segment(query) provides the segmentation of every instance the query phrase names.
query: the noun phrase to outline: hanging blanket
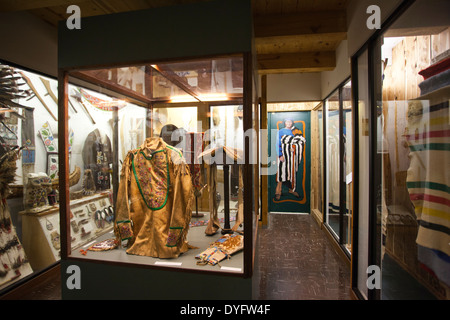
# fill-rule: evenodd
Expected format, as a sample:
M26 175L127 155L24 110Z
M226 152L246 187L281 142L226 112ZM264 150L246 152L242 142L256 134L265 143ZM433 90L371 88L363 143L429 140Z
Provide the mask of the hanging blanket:
M410 164L407 177L407 186L410 198L414 206L419 227L416 241L419 247L419 261L431 268L441 281L449 281L450 265L449 261L450 251L450 172L450 129L449 108L450 86L433 91L414 100L409 101L408 110L408 125L406 136L409 148ZM445 264L447 268L435 268L435 266Z
M288 135L283 135L280 140L280 144L281 154L285 160L283 161L278 161L277 182L289 182L289 188L295 191L296 185L296 174L298 170L299 164L301 163L303 151L304 144L306 140L303 136L298 135L294 136Z

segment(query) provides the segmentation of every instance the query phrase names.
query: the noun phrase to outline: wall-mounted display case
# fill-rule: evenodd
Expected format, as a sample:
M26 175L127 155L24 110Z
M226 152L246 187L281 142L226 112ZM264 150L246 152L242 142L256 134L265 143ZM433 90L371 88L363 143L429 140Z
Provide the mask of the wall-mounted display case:
M103 42L109 38L122 45L135 43L123 34L114 33L117 16L106 17L111 20L112 30L101 28L102 19L87 19L80 33L71 33L60 26L60 35L59 108L59 143L61 240L62 268L70 264L82 265L96 293L105 296L113 294L106 289L117 265L126 269L121 274L130 274L144 268L149 275L148 279L129 286L145 288L153 272L163 271L168 282L195 274L225 275L245 279L251 278L259 214L259 193L258 118L257 91L250 32L229 41L227 50L215 39L193 39L191 32L165 30L149 42L140 43L140 51L121 50L109 56L107 49L99 46L83 57L71 55L71 47L91 41L94 34ZM198 16L207 5L209 12L238 9L250 12L248 4L236 1L230 9L214 1L210 3L129 13L120 16L134 26L155 32L156 17L177 15L182 9L184 20L187 12ZM80 200L93 196L105 197L107 203L94 208L84 207L82 211L75 207ZM69 185L70 174L76 166L80 166L83 185L79 191ZM74 239L83 232L96 236L81 247L74 246ZM175 48L166 43L167 39L182 39L187 46ZM80 132L68 152L71 130ZM235 26L225 30L227 24L213 27L228 34ZM103 271L102 277L93 274L99 262ZM252 25L243 20L239 23L242 32ZM149 294L161 297L168 287ZM75 115L71 110L72 103L81 110ZM192 54L200 48L206 48L202 54ZM164 39L156 53L153 48ZM197 289L187 288L194 296Z
M416 0L403 2L386 21L379 32L362 47L352 59L352 80L354 112L354 129L355 153L354 218L352 264L352 289L360 299L405 300L448 300L450 296L449 205L449 191L450 181L448 167L449 110L450 20L448 15L443 13L449 10L449 2ZM369 286L367 280L368 270L379 268L379 286Z
M353 163L352 150L352 116L351 93L351 83L350 79L346 79L342 84L325 99L326 123L325 121L326 145L325 155L326 165L326 180L325 184L326 188L325 197L326 199L324 221L326 225L339 244L347 255L351 254L352 207L352 183L353 177L352 167Z

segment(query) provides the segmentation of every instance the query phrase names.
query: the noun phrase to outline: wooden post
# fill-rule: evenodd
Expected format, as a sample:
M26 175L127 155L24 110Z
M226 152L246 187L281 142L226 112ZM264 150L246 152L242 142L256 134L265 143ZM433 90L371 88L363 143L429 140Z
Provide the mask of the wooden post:
M263 226L268 225L268 176L264 174L261 178L261 213L262 217L261 222ZM267 120L267 75L261 75L261 129L266 131L268 127ZM262 150L261 155L261 163L267 167L271 164L267 164L267 154L268 150ZM267 130L265 134L268 134Z
M113 126L112 130L113 136L113 157L112 178L113 200L114 207L116 204L117 195L119 183L119 123L118 110L119 106L116 106L113 111Z
M64 259L68 257L71 253L70 219L69 212L70 214L69 179L69 169L68 134L68 73L64 70L59 70L58 73L58 130L59 137L58 142L59 158L59 188L60 212L61 258Z

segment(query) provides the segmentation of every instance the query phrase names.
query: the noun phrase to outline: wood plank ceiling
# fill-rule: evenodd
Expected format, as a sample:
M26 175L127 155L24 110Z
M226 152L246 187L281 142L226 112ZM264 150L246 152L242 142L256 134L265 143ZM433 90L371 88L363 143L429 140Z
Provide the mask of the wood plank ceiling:
M254 19L255 41L258 63L258 69L261 74L299 72L317 72L333 70L336 65L336 49L342 40L346 39L346 8L350 0L252 0L252 7ZM56 27L58 21L67 19L68 15L66 11L69 5L75 4L80 7L82 16L91 16L136 10L187 3L201 2L205 0L47 0L0 0L0 12L28 11Z

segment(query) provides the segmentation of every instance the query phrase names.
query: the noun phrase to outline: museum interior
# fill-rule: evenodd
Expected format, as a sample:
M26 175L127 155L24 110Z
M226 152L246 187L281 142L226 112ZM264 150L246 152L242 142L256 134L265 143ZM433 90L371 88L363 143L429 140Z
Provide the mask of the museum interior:
M450 2L445 0L229 0L128 0L0 1L0 143L0 300L128 299L365 300L450 300ZM81 270L82 280L70 278Z

